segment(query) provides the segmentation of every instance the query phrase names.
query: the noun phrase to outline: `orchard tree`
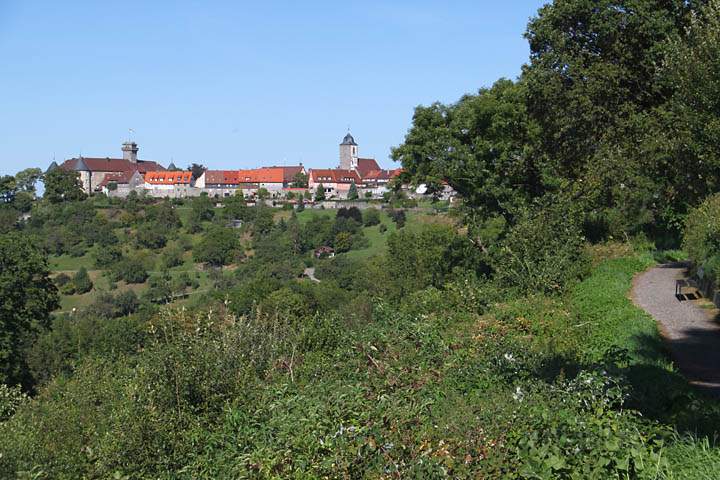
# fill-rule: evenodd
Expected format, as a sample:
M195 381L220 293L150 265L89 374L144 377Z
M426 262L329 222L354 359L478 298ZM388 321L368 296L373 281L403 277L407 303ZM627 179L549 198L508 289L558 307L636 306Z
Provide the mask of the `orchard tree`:
M222 227L214 227L204 234L197 247L193 251L194 261L206 263L213 266L219 266L226 265L232 262L238 250L239 246L238 238L234 231L230 229Z
M28 237L18 233L0 234L0 382L10 385L21 384L26 388L32 386L25 362L24 349L30 345L37 334L50 325L50 313L59 306L56 288L50 278L46 254Z

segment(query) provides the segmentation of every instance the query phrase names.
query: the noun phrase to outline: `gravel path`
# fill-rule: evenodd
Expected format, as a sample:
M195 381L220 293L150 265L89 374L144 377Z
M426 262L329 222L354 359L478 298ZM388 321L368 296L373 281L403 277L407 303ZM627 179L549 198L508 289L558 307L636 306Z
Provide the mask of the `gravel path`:
M315 268L313 267L309 267L304 269L304 275L314 282L319 283L320 283L320 280L315 277Z
M634 303L646 311L655 318L659 325L661 333L668 344L674 360L682 372L692 384L712 395L720 396L720 327L714 319L718 311L701 308L696 301L686 300L681 302L675 295L675 284L677 279L685 278L685 267L677 264L669 264L653 268L635 277L632 295Z

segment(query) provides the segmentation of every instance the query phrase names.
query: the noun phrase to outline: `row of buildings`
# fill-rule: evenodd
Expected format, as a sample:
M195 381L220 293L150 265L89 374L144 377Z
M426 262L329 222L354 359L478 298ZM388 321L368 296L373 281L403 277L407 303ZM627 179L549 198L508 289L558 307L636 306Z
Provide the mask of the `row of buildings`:
M358 145L349 132L339 146L339 164L337 168L325 169L306 169L302 164L289 166L273 166L250 169L228 170L206 170L195 178L192 172L179 169L172 164L165 168L157 162L137 159L138 147L135 142L127 141L122 146L122 158L111 158L79 157L66 160L60 165L53 163L48 170L59 168L78 172L83 190L87 193L102 192L112 197L126 197L132 190L149 196L177 198L200 195L206 193L213 197L225 197L237 194L239 189L245 197L252 197L261 189L265 189L274 198L287 197L289 193L303 194L307 191L315 195L320 187L324 189L326 198L345 199L354 184L360 196L379 198L387 191L389 182L400 173L401 169L387 170L380 167L374 158L359 158Z

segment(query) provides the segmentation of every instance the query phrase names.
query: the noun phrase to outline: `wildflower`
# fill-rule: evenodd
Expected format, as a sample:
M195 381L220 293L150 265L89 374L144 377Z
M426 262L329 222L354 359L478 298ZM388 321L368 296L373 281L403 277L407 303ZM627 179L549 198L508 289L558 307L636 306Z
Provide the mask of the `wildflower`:
M510 362L514 362L515 360L514 356L510 353L505 353L504 356L505 360L506 360Z
M513 399L519 402L521 402L523 399L525 394L519 386L517 386L516 389L515 393L512 395Z

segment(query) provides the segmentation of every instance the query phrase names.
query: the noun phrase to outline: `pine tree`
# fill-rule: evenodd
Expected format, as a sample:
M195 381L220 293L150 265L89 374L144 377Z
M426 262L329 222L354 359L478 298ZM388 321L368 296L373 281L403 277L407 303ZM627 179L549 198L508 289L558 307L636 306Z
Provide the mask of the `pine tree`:
M315 200L318 201L322 201L326 200L325 189L324 185L321 182L316 188L315 196Z
M354 181L353 181L349 189L347 198L350 200L355 200L359 198L357 187Z

